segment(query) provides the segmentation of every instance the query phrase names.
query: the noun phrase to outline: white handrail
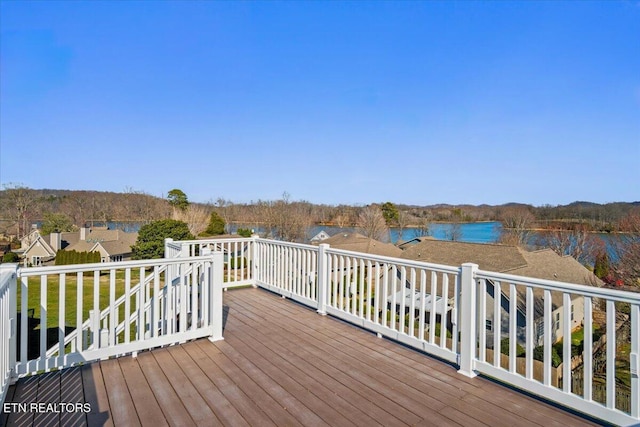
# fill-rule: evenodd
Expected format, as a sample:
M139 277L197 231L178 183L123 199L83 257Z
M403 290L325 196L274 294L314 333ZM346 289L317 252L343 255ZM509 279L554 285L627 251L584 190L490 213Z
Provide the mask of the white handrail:
M110 300L107 307L83 322L79 322L83 307L80 294L78 298L78 327L67 335L64 326L58 326L61 340L54 346L41 352L39 357L28 360L24 357L27 347L26 339L22 340L21 359L15 366L18 375L28 374L38 370L69 366L80 361L86 361L187 340L202 336L221 337L219 324L222 320L221 296L215 289L222 290L222 253L215 253L209 256L87 265L60 268L50 267L18 270L18 275L23 283L23 301L27 299L29 277L39 276L41 280L41 343L46 342L46 311L49 307L46 300L48 276L58 275L60 286L60 322L64 323L66 309L63 295L66 275L78 271L78 289L82 288L82 273L93 272L94 306L97 307L99 294L109 295ZM140 269L141 273L148 267L154 267L153 271L132 287L126 278L124 293L115 293L115 271L123 271L128 278L132 269ZM80 334L91 329L91 345L82 342ZM109 271L108 284L98 281L100 271ZM181 266L174 270L178 276L174 278L166 276L168 266ZM165 283L170 286L159 287L159 274L165 274ZM26 312L23 312L23 333L27 332ZM75 344L69 354L65 347L71 343ZM135 326L135 335L129 333L130 326ZM135 298L136 307L130 306L131 298ZM122 343L117 337L123 333ZM124 307L124 315L119 314Z

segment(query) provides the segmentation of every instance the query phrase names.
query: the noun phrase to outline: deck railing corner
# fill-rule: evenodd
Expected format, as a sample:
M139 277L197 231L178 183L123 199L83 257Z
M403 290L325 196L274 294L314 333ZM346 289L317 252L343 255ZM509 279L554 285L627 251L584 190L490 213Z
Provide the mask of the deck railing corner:
M9 387L16 379L15 367L16 365L16 352L17 338L16 334L17 324L17 279L18 263L5 263L0 265L0 403L3 403Z
M460 314L459 319L460 343L459 366L458 372L468 377L475 377L477 374L474 369L474 362L476 357L477 323L476 319L477 295L477 290L475 282L476 273L479 267L477 264L470 263L466 263L461 265L460 274L461 281L460 294Z

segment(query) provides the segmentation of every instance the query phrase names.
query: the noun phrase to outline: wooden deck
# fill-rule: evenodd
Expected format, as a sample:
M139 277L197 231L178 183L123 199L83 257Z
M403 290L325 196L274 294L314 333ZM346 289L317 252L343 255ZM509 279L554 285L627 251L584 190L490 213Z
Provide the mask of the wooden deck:
M460 425L520 426L535 425L551 426L592 425L586 420L480 377L470 379L457 373L454 367L329 317L321 316L312 311L260 289L242 289L224 293L228 313L223 341L212 343L205 339L139 354L137 358L123 357L23 379L10 389L6 402L51 402L90 403L91 411L87 413L51 413L11 412L0 417L2 424L25 426L64 425L146 425L157 427L165 425L292 426L300 425L329 426L354 425L366 426L427 425L447 426Z

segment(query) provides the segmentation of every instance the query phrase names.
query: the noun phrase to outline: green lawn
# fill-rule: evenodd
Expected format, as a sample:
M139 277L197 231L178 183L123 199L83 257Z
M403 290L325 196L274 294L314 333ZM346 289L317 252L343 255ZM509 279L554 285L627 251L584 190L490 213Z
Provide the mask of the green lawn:
M59 327L60 279L59 275L52 275L47 277L46 294L46 316L47 328ZM77 276L73 274L65 276L65 325L75 327L76 323L78 288ZM40 319L41 315L40 301L41 297L41 277L30 277L28 281L28 313L29 317ZM94 278L92 273L83 276L82 291L82 317L83 321L88 318L90 310L94 309ZM110 295L110 274L106 272L99 277L99 310L108 307ZM125 292L125 271L117 271L115 285L115 300ZM140 274L138 269L131 270L131 287L135 286L139 280ZM18 312L20 312L22 305L21 285L18 283ZM134 300L132 299L132 310L134 307ZM120 314L124 315L123 307Z

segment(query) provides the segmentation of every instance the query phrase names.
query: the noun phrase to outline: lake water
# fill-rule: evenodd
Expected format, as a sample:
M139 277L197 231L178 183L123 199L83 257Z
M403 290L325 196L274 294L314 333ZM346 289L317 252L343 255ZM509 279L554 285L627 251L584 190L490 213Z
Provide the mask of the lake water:
M494 243L498 241L502 229L501 222L477 222L473 223L459 223L460 237L458 241L478 243ZM120 229L126 232L137 232L142 225L142 222L110 222L104 223L98 222L94 222L94 226L107 226L111 229ZM405 241L421 236L420 230L413 228L407 228L403 230L401 239L397 228L390 229L390 236L391 242L395 244L398 240ZM437 239L446 239L453 225L449 223L435 223L430 224L429 235ZM331 235L341 232L352 232L356 229L352 227L339 228L341 227L316 226L312 226L308 233L309 238L313 237L322 230ZM235 232L238 228L255 228L250 226L241 226L233 224L230 231ZM259 234L262 230L260 229L255 229Z
M479 243L494 243L498 241L501 233L502 227L500 222L477 222L473 223L459 223L460 238L457 241ZM398 228L391 228L390 235L391 242L395 244L398 240L403 241L412 239L421 235L420 229L414 228L404 228L400 239ZM445 240L451 231L453 224L447 223L434 223L430 224L429 235L437 239ZM322 230L331 235L341 232L350 232L354 231L354 227L341 228L337 227L315 226L310 228L309 236L313 237Z

